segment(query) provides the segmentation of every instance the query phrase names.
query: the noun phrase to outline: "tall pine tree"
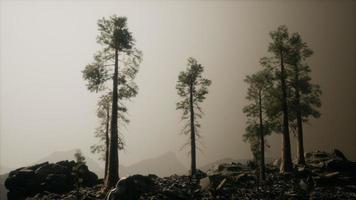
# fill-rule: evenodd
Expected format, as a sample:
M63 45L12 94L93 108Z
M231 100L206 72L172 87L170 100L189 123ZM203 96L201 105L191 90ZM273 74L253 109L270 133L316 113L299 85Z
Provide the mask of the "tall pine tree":
M134 48L135 42L131 32L128 30L126 17L119 17L115 15L107 19L103 18L98 21L98 26L99 34L96 41L104 48L94 56L94 62L86 66L83 72L84 79L88 81L87 87L91 91L99 91L107 88L106 82L112 79L112 102L110 128L110 135L108 163L107 175L105 181L105 188L108 189L114 187L119 178L118 131L118 113L119 109L118 102L120 99L124 100L129 99L137 95L138 86L133 81L137 73L139 64L142 60L142 53L138 50ZM119 69L119 62L121 63Z
M248 118L246 130L245 139L254 143L251 143L252 150L254 150L254 157L258 159L260 172L260 180L263 181L265 180L265 136L271 133L273 126L273 120L268 119L269 105L270 91L273 87L273 76L268 68L266 68L261 71L246 77L245 82L249 85L246 99L251 103L244 107L243 111ZM257 142L259 149L255 148ZM259 138L256 143L255 138Z
M179 96L183 98L181 101L177 102L177 109L181 110L183 111L182 120L188 120L188 122L183 129L183 134L190 134L191 156L191 174L193 177L196 173L196 138L200 136L198 130L201 126L197 119L202 117L202 109L200 105L205 99L208 92L208 88L211 84L211 81L207 79L202 76L204 69L202 65L198 63L196 59L192 58L188 58L188 68L180 73L178 77L178 82L176 86L177 91Z
M269 32L272 40L272 41L269 45L268 51L273 54L271 65L274 68L279 81L281 94L280 98L281 106L281 110L283 118L282 123L283 123L282 130L282 157L280 170L282 173L287 172L291 172L293 168L291 152L290 137L289 125L288 96L288 91L287 84L288 74L286 70L286 62L290 53L289 36L288 30L286 26L279 26L276 31Z
M292 97L290 109L292 121L292 129L296 131L297 135L297 160L298 164L305 165L304 151L303 130L303 122L306 122L310 116L317 118L321 116L318 110L321 105L320 97L321 93L320 86L315 84L311 84L310 72L311 72L310 68L306 63L306 59L310 57L314 53L308 46L305 42L303 42L301 37L297 32L291 35L289 43L291 48L290 55L287 62L290 66L290 84L295 94Z

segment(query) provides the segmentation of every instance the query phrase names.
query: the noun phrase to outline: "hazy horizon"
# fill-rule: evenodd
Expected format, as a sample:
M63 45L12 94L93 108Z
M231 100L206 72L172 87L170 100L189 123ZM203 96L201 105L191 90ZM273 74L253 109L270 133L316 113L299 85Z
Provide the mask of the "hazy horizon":
M261 57L270 55L267 51L270 40L269 32L274 30L280 25L286 25L290 32L299 32L315 53L308 61L312 70L312 82L320 85L323 92L322 96L321 119L310 120L310 125L305 125L305 151L341 149L351 160L356 160L356 126L352 123L356 118L356 93L354 87L356 83L356 1L132 1L12 1L0 0L0 165L11 168L28 165L54 152L79 148L87 155L97 160L98 156L90 153L90 146L98 141L94 136L94 131L99 122L96 116L96 103L99 95L88 91L81 72L92 60L93 54L101 47L96 43L97 29L97 20L114 14L128 17L128 26L136 41L137 48L143 51L143 59L136 81L139 87L138 95L128 105L130 123L123 132L127 150L120 151L120 164L128 165L172 151L186 167L191 163L186 151L179 150L188 138L179 134L183 124L180 119L182 113L174 108L179 99L175 87L179 72L185 69L187 57L195 57L205 68L205 75L213 82L203 106L205 115L201 121L201 133L203 137L203 152L198 152L197 161L199 166L224 158L245 159L252 157L249 145L242 140L246 119L241 109L248 103L245 99L247 87L243 80L245 76L261 69L258 62ZM267 139L271 147L265 156L276 158L280 156L280 135L275 134ZM295 140L292 140L292 150L296 149Z

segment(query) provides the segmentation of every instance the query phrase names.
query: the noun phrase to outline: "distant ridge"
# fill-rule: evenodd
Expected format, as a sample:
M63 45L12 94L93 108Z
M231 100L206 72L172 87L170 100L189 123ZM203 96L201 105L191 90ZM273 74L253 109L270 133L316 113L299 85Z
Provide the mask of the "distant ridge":
M0 166L0 174L4 174L7 173L11 171L11 169L5 166L1 165Z
M244 164L250 159L236 159L228 158L224 158L222 159L221 159L203 166L199 167L199 169L205 172L209 171L208 170L218 166L219 165L225 163L232 163L232 162L236 163L240 163Z
M156 157L143 160L128 166L124 166L120 165L120 176L127 176L135 174L155 174L162 177L171 175L176 174L180 175L185 174L188 170L184 166L177 158L174 152L169 151L161 155ZM37 161L36 163L47 162L45 161L52 162L57 162L63 160L74 160L74 154L76 151L75 149L67 151L62 151L54 152L47 156ZM86 163L90 170L96 173L101 179L104 175L104 169L95 161L89 157L86 157Z
M143 160L129 166L124 167L126 166L121 167L121 172L120 172L122 176L126 176L136 174L141 174L145 175L150 174L155 174L162 177L169 176L175 174L182 175L187 173L188 171L184 166L177 158L174 152L169 151L159 156L152 158Z

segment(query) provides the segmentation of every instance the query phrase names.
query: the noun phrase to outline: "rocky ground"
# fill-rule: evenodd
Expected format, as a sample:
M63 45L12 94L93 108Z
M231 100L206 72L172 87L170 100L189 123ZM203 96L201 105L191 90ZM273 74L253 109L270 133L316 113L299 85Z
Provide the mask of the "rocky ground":
M290 200L317 199L340 199L344 200L351 199L356 199L356 163L348 161L340 151L335 150L333 153L319 152L314 152L306 154L307 162L307 166L295 166L294 173L284 174L280 174L278 170L278 161L273 164L267 166L267 179L264 183L260 183L256 177L256 169L254 163L244 165L237 163L227 163L216 166L205 173L200 171L196 178L192 179L188 176L180 176L174 175L169 177L161 178L154 175L145 176L139 175L135 175L119 181L115 189L108 194L101 193L101 184L91 187L83 187L80 191L80 199L87 200L95 199L124 200L138 199L153 200L162 200L166 199L177 200L182 200L199 199L203 200L214 199L272 199L292 199ZM61 199L71 200L77 199L77 191L72 191L65 194L57 194L46 192L39 193L28 200L38 200Z
M88 170L87 166L83 164L79 165L73 161L62 161L55 163L50 163L46 162L39 164L27 167L20 168L10 172L5 182L5 186L9 191L7 195L8 200L21 200L35 195L39 193L55 193L60 194L67 193L75 189L79 183L84 186L92 187L99 184L98 179L96 174Z

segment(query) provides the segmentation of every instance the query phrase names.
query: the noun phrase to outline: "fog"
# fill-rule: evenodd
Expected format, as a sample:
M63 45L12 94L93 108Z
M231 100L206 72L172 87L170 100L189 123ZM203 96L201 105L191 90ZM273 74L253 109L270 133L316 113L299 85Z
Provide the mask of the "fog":
M320 149L327 150L339 148L351 159L356 160L356 89L356 1L131 1L0 1L0 165L13 168L31 164L53 152L80 148L87 157L99 157L90 153L89 146L98 142L93 133L99 122L96 116L96 104L99 94L90 93L86 88L81 72L92 59L93 54L101 47L96 43L97 19L115 14L128 17L128 27L136 40L136 47L143 51L143 60L136 80L139 87L139 95L128 103L130 124L123 130L127 150L120 151L120 164L127 165L171 151L175 153L184 165L189 166L189 158L186 150L179 150L189 137L179 134L182 127L181 112L175 109L175 103L179 100L175 87L179 72L185 69L187 57L193 56L206 68L205 76L213 81L203 107L205 115L201 121L201 150L197 156L198 166L223 158L247 159L252 157L248 145L242 141L246 119L241 109L248 103L245 99L247 86L243 81L244 77L260 69L259 58L268 56L267 49L270 38L268 33L281 25L287 25L291 32L299 32L315 53L308 61L312 69L313 82L320 84L323 93L322 98L321 119L311 120L309 125L305 125L305 151ZM279 158L281 135L274 135L267 140L270 146L266 153L267 157ZM293 139L291 149L297 148Z

